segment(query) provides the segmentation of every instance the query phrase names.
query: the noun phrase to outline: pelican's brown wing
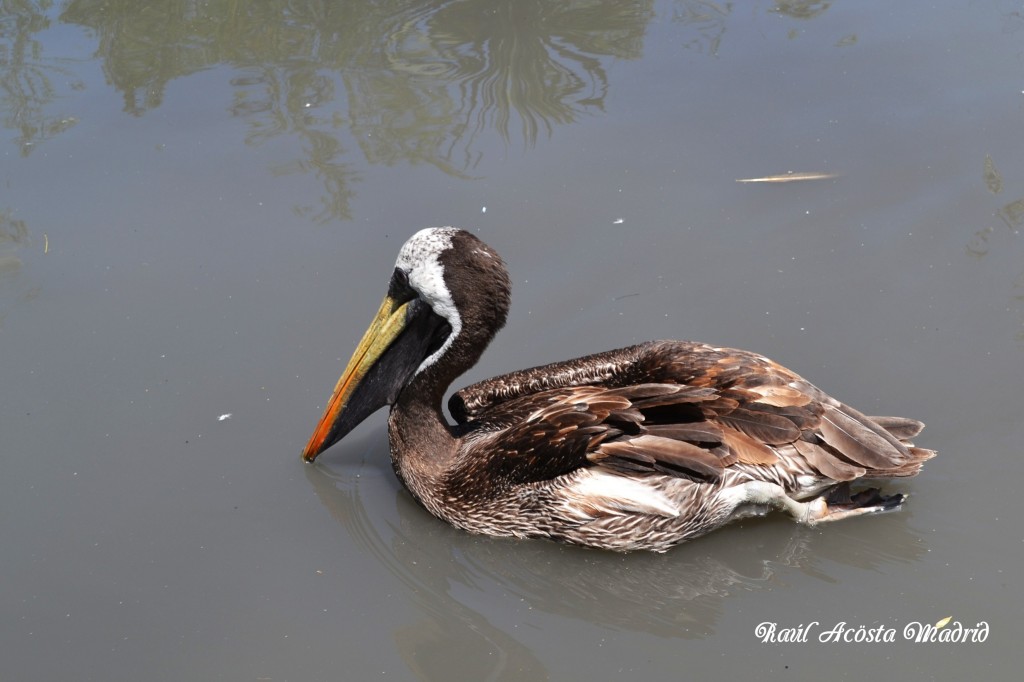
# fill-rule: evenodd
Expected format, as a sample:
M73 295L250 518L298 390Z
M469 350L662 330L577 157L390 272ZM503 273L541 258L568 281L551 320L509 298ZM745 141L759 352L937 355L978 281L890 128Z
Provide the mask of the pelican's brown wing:
M706 410L713 410L717 397L715 390L676 384L642 384L611 389L589 386L553 389L506 401L476 419L467 433L465 466L485 469L478 472L466 472L465 478L519 484L550 479L583 467L598 465L624 472L661 472L702 481L716 481L725 466L736 460L723 445L723 430L703 418ZM657 415L674 414L674 424L657 424Z
M470 435L468 467L486 467L489 480L515 484L544 480L587 466L599 466L625 473L661 473L714 482L725 468L738 464L763 466L805 464L831 480L850 480L863 476L912 476L932 452L911 447L905 439L922 428L918 421L896 418L869 418L823 393L801 377L764 357L747 352L687 342L660 341L509 374L468 387L453 396L448 407Z

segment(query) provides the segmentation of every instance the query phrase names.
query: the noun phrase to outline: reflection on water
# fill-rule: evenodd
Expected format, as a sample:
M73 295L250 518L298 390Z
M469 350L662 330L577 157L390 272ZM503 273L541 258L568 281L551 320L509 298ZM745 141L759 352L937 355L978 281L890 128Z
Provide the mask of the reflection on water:
M828 570L829 561L870 570L889 564L917 561L928 550L922 539L906 527L906 515L876 517L870 536L807 529L780 518L750 521L664 554L636 553L625 555L537 541L520 541L472 536L441 523L417 506L403 490L393 495L394 506L380 500L395 490L380 483L393 476L387 465L386 438L379 430L367 443L368 463L309 466L304 470L319 499L352 539L407 586L426 619L396 631L395 642L407 664L423 679L438 679L469 651L476 652L474 678L503 679L504 672L543 671L538 659L514 636L494 623L494 612L513 612L522 607L621 631L648 633L667 638L701 639L713 635L726 598L778 586L792 569L826 582L838 582ZM510 606L485 615L466 603L469 594L503 595Z
M249 129L245 143L256 146L285 133L302 138L303 156L288 162L274 164L271 170L275 175L310 174L317 178L327 191L321 196L321 206L294 206L296 213L321 223L331 219L350 219L349 203L354 196L352 186L358 179L358 173L343 159L347 151L336 132L340 125L337 115L317 115L318 111L335 98L335 82L317 71L314 64L302 67L267 64L244 68L243 75L230 79L234 92L234 102L230 109L231 114L246 119Z
M498 133L506 145L519 138L527 149L558 126L573 123L583 113L601 110L610 86L604 62L640 57L645 29L652 16L652 0L611 1L505 0L365 2L353 3L274 1L248 4L183 0L144 4L126 0L72 0L60 15L62 21L91 28L98 38L97 53L109 82L123 95L125 111L139 116L162 104L169 81L220 64L230 64L242 73L231 80L235 98L229 113L244 118L251 129L246 142L256 145L283 134L302 138L305 157L273 168L274 172L315 174L326 190L320 207L300 206L297 210L317 221L348 218L356 173L347 160L356 146L371 164L427 163L460 178L471 172L483 155L481 136L489 129ZM343 133L358 142L343 144Z
M1006 203L1001 203L994 211L994 215L1002 222L1006 229L998 229L993 225L989 225L974 232L965 247L969 254L980 259L988 254L994 243L1000 243L1007 239L1006 234L1009 233L1009 239L1019 239L1021 229L1024 224L1024 198L1019 198ZM996 196L1001 194L1004 184L1004 180L991 155L986 155L983 162L982 180L990 193ZM1011 286L1011 297L1016 303L1024 302L1024 270L1013 279ZM1015 309L1021 329L1015 335L1017 341L1024 342L1024 309L1019 306Z
M721 3L710 0L674 0L672 7L672 22L683 27L683 46L698 53L717 56L721 47L729 19L735 7L732 3ZM816 0L782 0L769 5L768 13L799 20L813 19L824 13L832 2ZM841 38L836 44L837 48L856 44L857 36L852 34ZM791 38L798 34L794 31L790 32ZM745 9L749 9L747 5L739 5Z
M548 679L545 668L526 646L493 624L482 614L462 604L450 595L451 580L472 585L468 567L461 563L451 544L438 537L448 529L417 508L407 495L399 494L396 501L398 518L372 518L360 497L361 474L350 469L338 474L318 465L305 467L306 474L321 501L335 519L351 534L357 545L371 553L385 569L407 586L423 616L423 620L400 628L394 632L396 649L403 660L420 680L447 679L454 665L464 679Z
M479 160L473 142L484 129L494 128L506 142L511 141L514 120L525 144L533 147L542 131L550 135L555 125L572 123L583 111L602 108L609 85L602 58L636 59L641 55L643 34L651 15L651 2L640 0L625 2L561 2L557 0L476 0L468 2L444 2L425 8L418 2L385 18L376 44L359 61L370 69L357 71L359 77L348 81L354 130L370 160L388 162L397 157L408 157L468 170ZM404 131L410 126L425 125L414 141ZM409 116L410 106L426 115L420 122ZM417 144L396 150L393 142Z
M771 11L789 17L799 19L812 19L818 16L827 10L832 4L831 0L777 0Z
M484 155L486 132L496 132L506 147L518 140L526 149L587 113L601 113L611 86L607 66L612 60L641 58L645 32L654 15L653 0L462 0L367 2L205 2L186 0L140 3L129 0L70 0L59 13L60 22L89 28L97 41L95 55L109 84L122 96L124 111L139 117L162 105L169 82L225 63L239 72L229 79L233 100L226 110L248 124L247 143L255 146L282 135L300 138L303 156L270 169L277 174L314 175L324 189L319 205L297 205L296 212L318 222L349 219L357 174L352 156L357 150L369 164L428 164L456 177L469 177ZM76 124L76 116L45 112L57 94L55 80L65 82L75 91L86 87L71 70L72 63L46 58L36 35L51 26L48 2L4 3L0 34L6 56L0 62L3 126L17 131L22 152ZM733 7L703 0L679 0L672 5L672 23L682 28L684 44L706 54L717 55ZM769 12L799 19L810 19L827 10L829 2L794 1L774 4Z
M4 128L16 132L15 143L19 146L22 156L26 156L41 142L53 137L74 125L78 121L74 116L50 113L48 109L57 96L62 82L74 89L81 88L68 65L46 55L38 34L50 26L50 21L43 9L50 3L36 2L0 2L0 122Z
M708 0L678 0L673 5L672 21L686 28L683 40L684 47L699 53L717 57L725 33L728 17L732 10L732 5L722 4Z
M24 264L18 252L27 245L29 240L29 230L24 220L14 218L11 212L0 208L0 326L1 328L9 307L19 301L31 298L35 292L31 289L27 290L18 286L17 278Z
M4 287L5 280L10 280L20 271L22 264L21 260L17 253L17 247L23 244L27 239L27 228L22 220L12 220L5 211L0 210L0 292Z
M995 167L992 157L990 155L986 155L983 166L983 179L986 186L992 194L999 194L1002 189L1002 176Z

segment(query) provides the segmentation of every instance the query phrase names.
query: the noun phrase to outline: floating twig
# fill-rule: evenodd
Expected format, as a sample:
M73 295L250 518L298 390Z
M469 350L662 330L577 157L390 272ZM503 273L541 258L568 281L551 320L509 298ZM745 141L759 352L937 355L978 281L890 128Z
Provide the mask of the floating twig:
M789 172L783 174L754 178L749 178L737 179L736 182L741 183L785 183L799 181L804 181L830 179L838 177L838 173L813 172Z

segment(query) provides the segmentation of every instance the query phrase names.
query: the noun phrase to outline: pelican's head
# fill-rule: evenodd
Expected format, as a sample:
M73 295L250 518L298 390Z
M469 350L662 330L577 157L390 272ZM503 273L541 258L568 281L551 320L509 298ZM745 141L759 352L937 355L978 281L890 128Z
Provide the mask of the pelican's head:
M394 404L403 389L420 375L432 374L432 386L443 390L459 374L471 367L506 320L511 289L505 265L496 252L470 233L453 227L435 227L419 231L401 247L384 301L339 380L318 425L302 454L309 463L379 408Z

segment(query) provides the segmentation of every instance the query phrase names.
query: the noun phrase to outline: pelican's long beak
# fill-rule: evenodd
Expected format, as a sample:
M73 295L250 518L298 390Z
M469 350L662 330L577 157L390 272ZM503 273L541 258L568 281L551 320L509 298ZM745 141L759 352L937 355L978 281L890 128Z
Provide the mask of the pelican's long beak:
M371 325L364 335L328 401L325 411L303 452L303 459L311 463L318 455L343 437L377 409L395 402L399 392L441 338L450 332L450 327L419 298L401 301L388 294L382 303Z
M303 452L303 459L311 463L321 452L339 439L341 435L331 438L342 413L348 405L355 390L365 378L368 372L405 327L405 313L409 304L399 304L389 296L386 295L373 321L361 340L336 386L328 402L324 413ZM382 406L378 405L374 410Z

